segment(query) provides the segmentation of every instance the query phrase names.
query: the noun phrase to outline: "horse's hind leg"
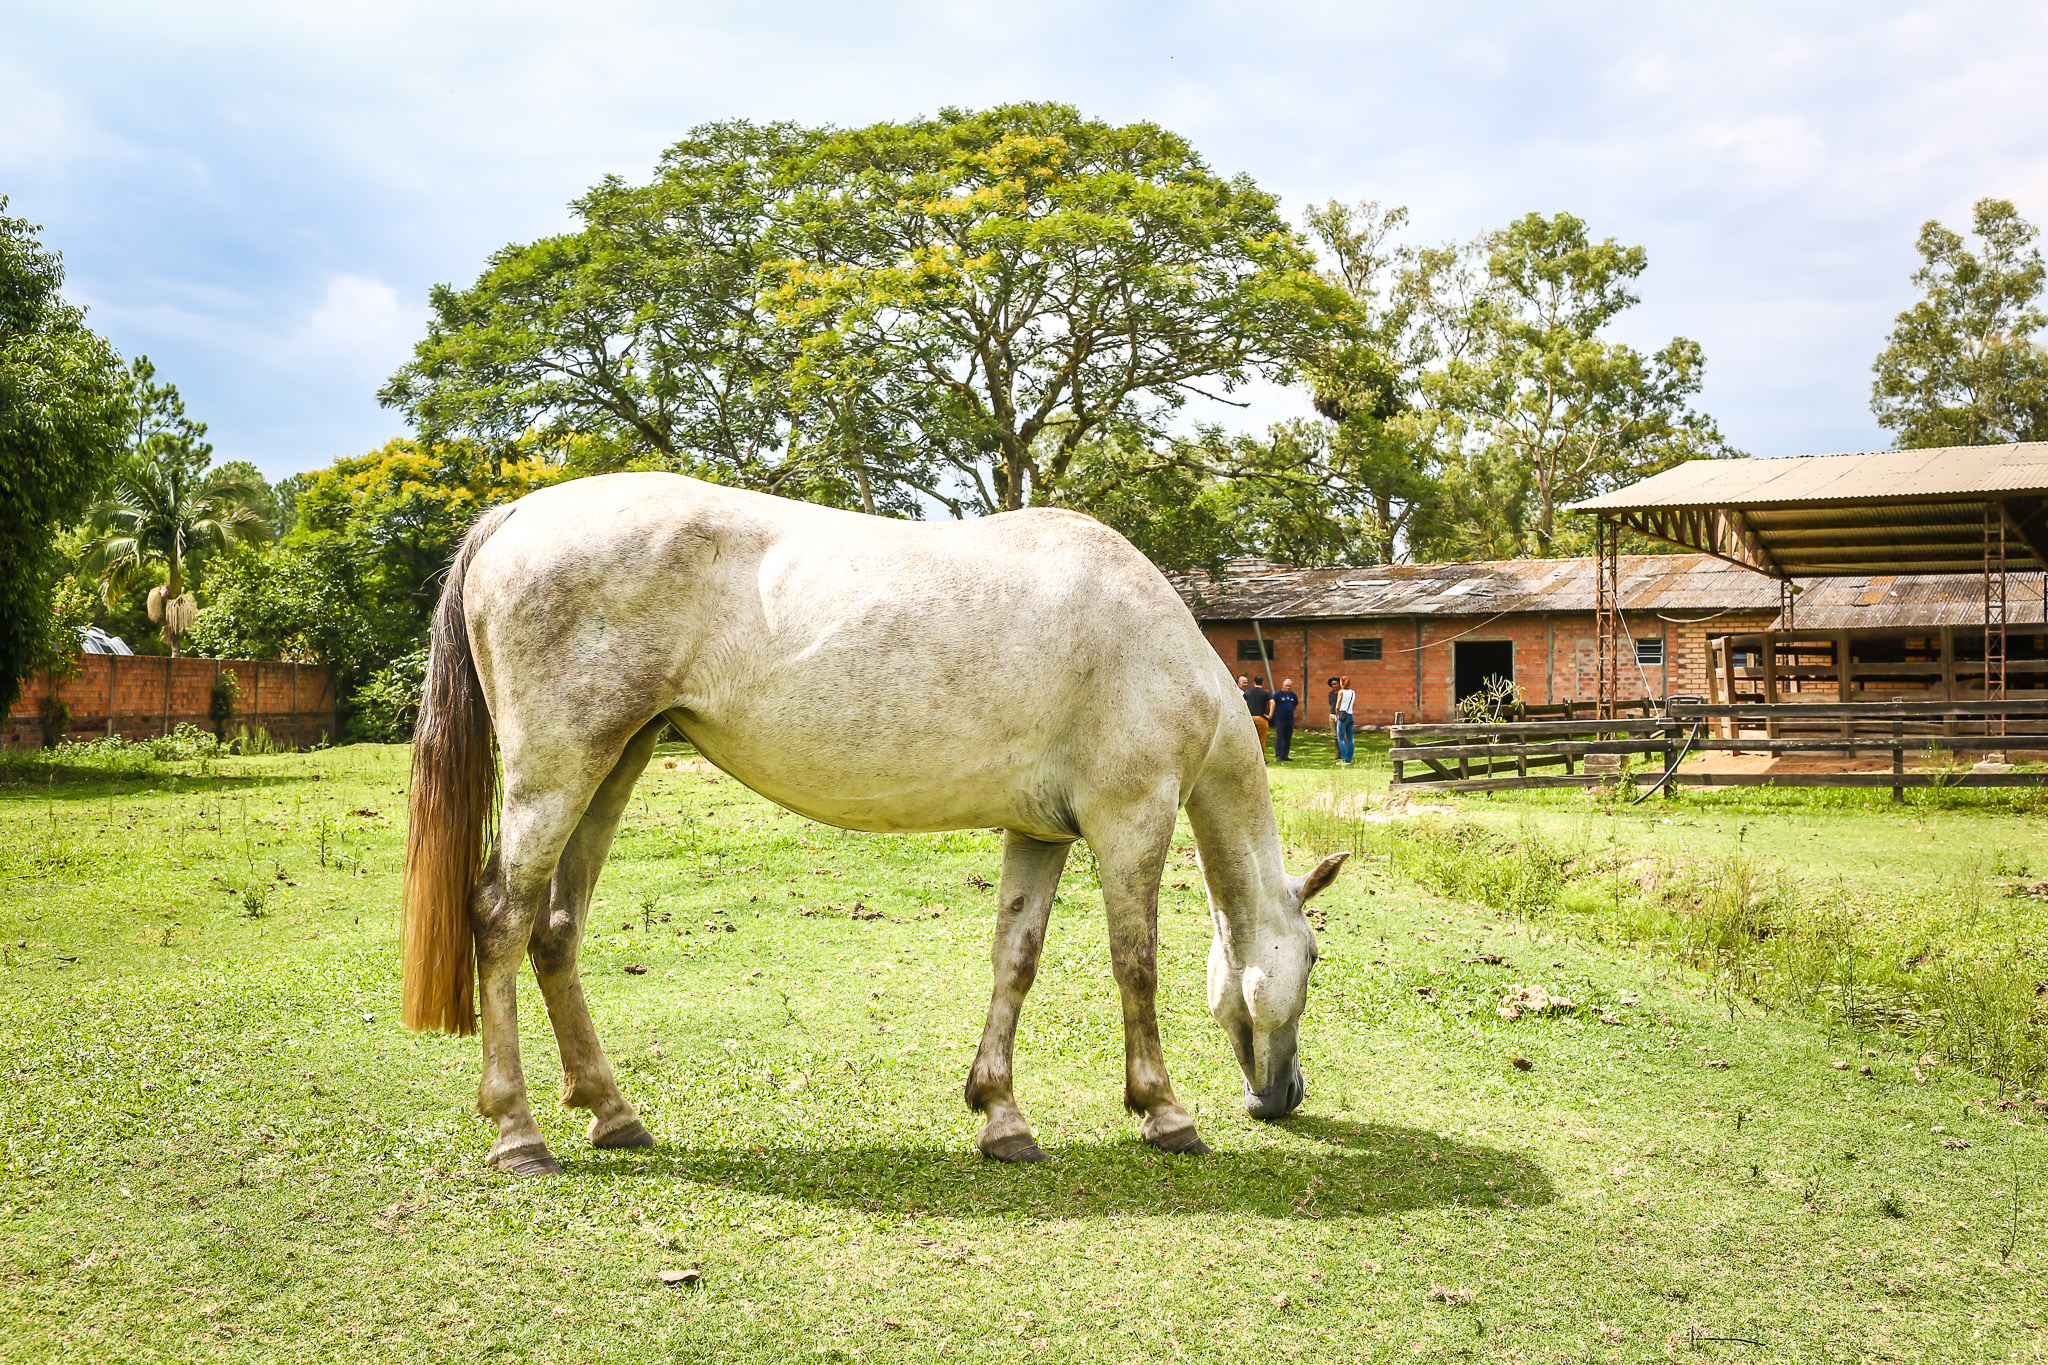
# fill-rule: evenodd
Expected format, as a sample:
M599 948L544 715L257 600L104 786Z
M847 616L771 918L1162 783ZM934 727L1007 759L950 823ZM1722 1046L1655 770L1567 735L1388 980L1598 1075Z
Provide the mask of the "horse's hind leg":
M655 1143L635 1108L621 1093L595 1031L581 987L576 958L593 891L628 800L667 724L660 720L637 734L597 791L564 850L553 877L547 910L535 927L529 950L557 1040L563 1067L562 1104L592 1111L589 1139L600 1148L642 1147Z
M1033 983L1058 880L1071 845L1064 843L1048 843L1006 831L997 923L992 946L993 990L987 1022L965 1090L968 1107L988 1117L975 1142L986 1157L1009 1162L1044 1160L1013 1094L1013 1056L1015 1032L1023 1001Z
M1170 796L1164 796L1099 822L1083 818L1083 828L1100 867L1113 972L1121 995L1126 1043L1125 1105L1131 1112L1142 1115L1141 1136L1154 1146L1172 1153L1199 1154L1208 1150L1198 1137L1192 1118L1176 1099L1165 1065L1156 1012L1159 885L1173 836L1176 807Z
M581 819L589 787L545 786L519 780L522 765L508 764L507 788L497 843L487 873L470 902L478 969L479 1017L485 1065L478 1091L478 1111L496 1123L498 1132L487 1163L516 1174L559 1173L530 1110L520 1058L516 999L518 971L537 922L548 904L550 880L565 845ZM534 764L533 768L548 772L550 764Z

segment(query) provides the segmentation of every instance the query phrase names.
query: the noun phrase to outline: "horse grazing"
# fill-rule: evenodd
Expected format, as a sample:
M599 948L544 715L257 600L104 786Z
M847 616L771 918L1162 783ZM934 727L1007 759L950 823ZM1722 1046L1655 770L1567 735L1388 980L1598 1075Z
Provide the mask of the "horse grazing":
M592 1110L589 1139L603 1149L654 1143L604 1057L581 990L576 957L594 886L634 784L671 723L714 765L790 811L844 828L892 832L998 827L1005 832L990 1008L964 1097L985 1119L976 1146L997 1161L1043 1160L1012 1092L1013 1040L1069 845L1085 838L1098 858L1127 1051L1125 1098L1148 1142L1171 1153L1206 1151L1167 1076L1155 1015L1158 887L1183 804L1197 840L1215 928L1208 969L1209 1007L1236 1050L1253 1116L1288 1115L1304 1095L1295 1034L1318 949L1303 904L1337 876L1341 853L1300 879L1286 874L1256 731L1228 672L1159 572L1119 535L1080 513L1035 509L946 525L882 519L661 474L617 474L557 484L483 515L455 555L436 612L415 750L404 893L404 1021L409 1028L483 1034L479 1111L498 1125L488 1163L517 1174L558 1172L526 1100L516 1017L517 967L529 954L563 1058L563 1104ZM498 796L492 734L503 762L495 843L484 857L485 823Z

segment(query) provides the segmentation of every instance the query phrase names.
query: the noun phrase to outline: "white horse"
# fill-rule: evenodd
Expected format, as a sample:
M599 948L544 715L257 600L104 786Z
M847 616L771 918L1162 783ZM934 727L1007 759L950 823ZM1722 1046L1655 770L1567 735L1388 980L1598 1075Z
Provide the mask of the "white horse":
M1036 509L945 525L876 518L660 474L619 474L557 484L483 516L455 556L439 603L415 748L405 884L404 1022L416 1028L484 1035L478 1110L498 1126L488 1162L512 1173L558 1172L528 1105L516 1024L517 967L529 953L563 1057L563 1104L591 1109L590 1141L607 1149L653 1144L602 1054L580 987L576 953L594 886L630 792L669 723L726 773L797 814L846 828L889 832L1001 827L1006 838L993 947L993 997L964 1098L987 1117L976 1146L998 1161L1043 1160L1012 1092L1012 1042L1069 845L1086 838L1098 859L1127 1051L1125 1099L1147 1141L1171 1153L1206 1151L1166 1074L1155 1013L1158 890L1180 807L1185 806L1199 847L1214 926L1208 1002L1240 1061L1251 1115L1288 1115L1304 1095L1295 1034L1318 949L1303 905L1337 876L1341 853L1300 879L1286 874L1260 746L1238 689L1173 589L1122 537L1080 513ZM484 829L496 792L492 732L504 771L495 845L484 857Z

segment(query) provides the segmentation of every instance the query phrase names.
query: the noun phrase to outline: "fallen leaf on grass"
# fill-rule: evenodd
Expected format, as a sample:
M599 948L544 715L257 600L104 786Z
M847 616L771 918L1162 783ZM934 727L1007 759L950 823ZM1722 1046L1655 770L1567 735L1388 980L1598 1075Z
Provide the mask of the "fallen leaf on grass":
M1945 1148L1953 1150L1965 1150L1972 1146L1970 1141L1957 1138L1943 1139L1941 1145Z
M1291 1296L1287 1294L1283 1293L1273 1296L1272 1301L1277 1308L1284 1310L1291 1306Z
M694 1269L669 1269L658 1272L657 1279L665 1285L689 1285L698 1283L701 1279L701 1273Z
M644 964L627 964L623 969L626 974L639 975L647 974L649 970Z
M1526 1072L1533 1070L1534 1063L1527 1058L1518 1056L1513 1059L1512 1064L1515 1069Z
M1600 1017L1600 1022L1606 1025L1611 1025L1618 1026L1624 1023L1623 1019L1616 1015L1609 1013L1603 1013Z
M1834 1069L1846 1071L1850 1069L1850 1063L1838 1060L1832 1063Z
M1433 1282L1429 1287L1428 1298L1449 1305L1463 1305L1471 1303L1476 1296L1476 1291L1471 1289L1447 1287Z
M1704 1066L1715 1069L1728 1069L1731 1065L1729 1061L1718 1059L1710 1059L1703 1062Z

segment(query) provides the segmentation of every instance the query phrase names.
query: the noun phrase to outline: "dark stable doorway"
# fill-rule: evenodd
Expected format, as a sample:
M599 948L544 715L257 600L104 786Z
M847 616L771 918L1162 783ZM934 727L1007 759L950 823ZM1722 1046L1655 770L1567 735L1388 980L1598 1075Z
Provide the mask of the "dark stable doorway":
M1485 642L1454 642L1454 678L1456 699L1461 704L1468 696L1485 691L1489 679L1513 680L1513 645L1508 641Z

